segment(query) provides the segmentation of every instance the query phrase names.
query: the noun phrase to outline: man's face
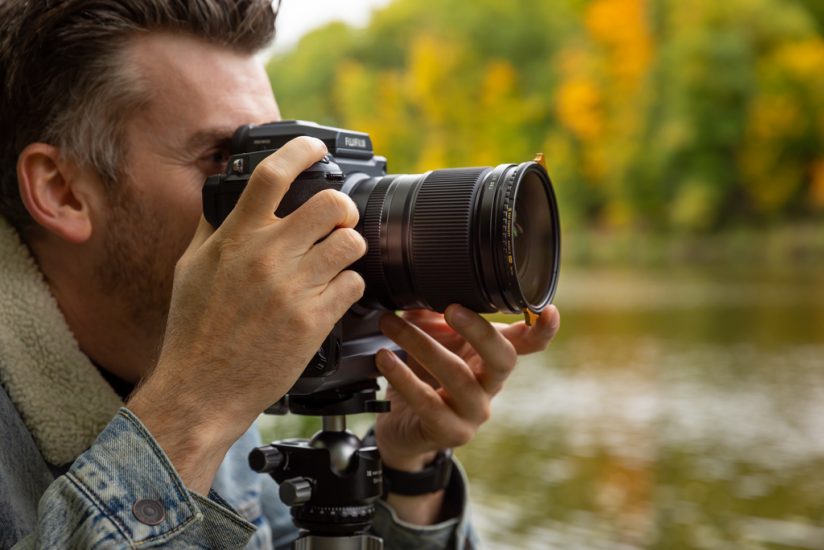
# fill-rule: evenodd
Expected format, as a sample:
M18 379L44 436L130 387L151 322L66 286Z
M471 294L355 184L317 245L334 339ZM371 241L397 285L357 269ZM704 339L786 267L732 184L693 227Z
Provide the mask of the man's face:
M103 248L97 270L98 282L124 310L123 326L134 328L144 337L157 340L146 344L160 346L170 299L174 267L193 235L202 211L201 191L206 176L222 171L225 163L227 142L236 128L242 124L270 122L279 119L279 112L265 71L252 55L241 54L188 37L168 34L140 36L130 46L129 53L152 95L147 107L131 118L126 134L125 178L109 202L111 207L105 220Z

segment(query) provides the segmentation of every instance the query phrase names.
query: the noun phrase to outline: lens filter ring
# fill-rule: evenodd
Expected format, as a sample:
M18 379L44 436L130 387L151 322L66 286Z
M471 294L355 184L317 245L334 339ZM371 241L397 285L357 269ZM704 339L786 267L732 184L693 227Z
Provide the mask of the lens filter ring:
M501 165L495 170L500 170L498 179L487 186L489 197L485 200L491 237L490 249L497 287L491 294L497 308L502 311L517 312L527 309L538 313L551 301L556 285L560 243L557 206L549 177L541 166L534 162L526 162L516 165Z

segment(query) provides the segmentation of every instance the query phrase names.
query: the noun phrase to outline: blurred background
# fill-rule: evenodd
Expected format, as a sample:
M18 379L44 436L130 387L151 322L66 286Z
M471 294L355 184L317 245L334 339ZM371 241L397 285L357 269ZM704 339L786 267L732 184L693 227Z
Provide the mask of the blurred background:
M557 300L564 326L549 351L522 358L506 390L495 399L493 419L459 455L471 475L475 521L489 548L824 548L824 243L824 3L819 0L472 0L380 0L348 2L285 0L278 25L279 38L267 66L284 118L300 118L369 132L377 153L387 156L391 173L524 161L543 150L559 197L563 229L563 262ZM273 438L313 432L313 419L271 420L265 432Z

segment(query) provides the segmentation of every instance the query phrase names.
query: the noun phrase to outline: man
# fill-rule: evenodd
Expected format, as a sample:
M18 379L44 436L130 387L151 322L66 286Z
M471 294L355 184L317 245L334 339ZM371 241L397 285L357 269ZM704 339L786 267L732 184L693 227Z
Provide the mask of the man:
M272 38L275 16L268 1L156 0L30 2L7 0L0 7L0 72L4 73L0 121L0 255L0 438L0 546L45 547L128 546L267 547L288 542L296 533L270 479L248 471L244 457L255 443L254 418L289 389L337 319L363 294L363 279L347 267L365 252L364 240L353 230L359 214L349 198L333 190L320 193L284 219L272 214L294 178L326 153L323 143L309 138L294 139L258 167L234 211L216 232L202 219L200 195L204 177L224 169L227 140L238 125L278 120L280 114L265 73L253 55ZM408 365L390 352L379 352L375 362L392 387L393 411L378 417L375 438L386 466L416 473L428 467L439 451L467 443L489 415L489 403L515 365L516 355L543 349L558 328L557 310L549 308L534 326L495 327L473 313L453 304L444 317L428 312L382 318L381 330L409 353ZM457 474L449 485L420 496L389 494L379 506L374 528L390 547L463 546L468 538L463 477ZM427 373L438 385L425 384L416 373Z

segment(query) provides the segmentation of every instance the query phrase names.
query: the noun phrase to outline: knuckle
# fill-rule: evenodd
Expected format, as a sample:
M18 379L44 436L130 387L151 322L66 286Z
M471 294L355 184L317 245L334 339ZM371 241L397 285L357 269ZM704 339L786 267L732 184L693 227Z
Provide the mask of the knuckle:
M503 337L502 341L501 348L504 359L506 362L506 367L510 369L514 367L518 359L518 352L513 343Z
M246 277L250 282L257 283L268 280L272 271L272 267L267 258L260 256L251 256L242 263L245 271Z
M481 424L486 423L491 417L491 409L490 405L488 401L487 401L479 407L478 412L478 416Z
M325 189L318 192L308 200L306 207L312 211L313 215L322 217L325 220L340 225L347 221L347 227L352 219L357 223L358 215L357 208L352 200L345 194L339 191L332 189Z
M347 270L342 272L342 276L346 278L347 286L350 296L352 302L356 301L362 297L365 291L366 287L365 281L361 275L352 270Z
M344 195L336 190L330 189L325 189L318 192L315 196L316 207L320 208L326 211L336 212L342 208Z
M330 190L330 192L334 197L334 206L341 217L348 216L355 205L352 200L343 192L335 190Z
M337 232L340 236L342 246L356 258L359 258L365 254L367 246L365 240L356 230L349 228L342 228L337 230Z
M460 427L455 429L450 436L448 446L451 447L460 447L469 443L473 438L475 434L475 429L466 425Z
M217 241L217 245L216 247L221 257L230 255L238 254L241 248L241 241L233 235L229 234L225 234Z
M359 237L357 233L353 236L343 229L337 229L324 242L316 246L320 253L321 262L325 265L342 269L349 265L362 255L359 251L362 246L358 241Z
M281 163L277 156L272 155L268 157L255 168L254 174L267 183L277 183L289 181L289 175L287 170Z

